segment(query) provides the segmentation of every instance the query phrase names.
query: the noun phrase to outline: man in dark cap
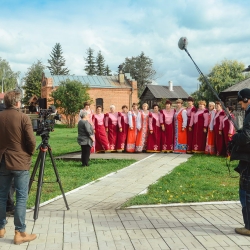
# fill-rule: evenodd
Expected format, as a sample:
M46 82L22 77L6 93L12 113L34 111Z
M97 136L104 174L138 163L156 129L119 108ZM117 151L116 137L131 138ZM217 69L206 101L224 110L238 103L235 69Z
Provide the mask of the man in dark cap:
M240 160L238 165L235 170L240 174L239 189L240 200L242 207L242 211L243 219L245 226L242 228L235 228L235 232L239 234L244 235L250 236L250 89L246 88L238 92L238 101L241 106L245 111L245 118L243 122L243 126L241 130L236 134L232 138L234 145L235 150L232 151L231 160Z

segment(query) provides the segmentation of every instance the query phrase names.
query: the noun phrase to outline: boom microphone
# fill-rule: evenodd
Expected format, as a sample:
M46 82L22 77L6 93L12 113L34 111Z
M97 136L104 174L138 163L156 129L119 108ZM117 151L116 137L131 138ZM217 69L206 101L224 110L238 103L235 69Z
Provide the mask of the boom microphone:
M179 39L178 46L181 50L182 50L186 49L188 42L188 41L186 37L182 37Z
M179 39L178 46L181 50L185 50L185 51L193 62L196 68L200 75L201 75L208 86L217 99L221 104L223 108L223 109L228 117L229 120L233 123L236 130L239 130L239 128L236 123L234 119L232 119L232 118L221 99L219 97L217 93L213 88L209 81L208 80L199 68L189 53L187 49L187 46L188 42L186 37L182 37Z

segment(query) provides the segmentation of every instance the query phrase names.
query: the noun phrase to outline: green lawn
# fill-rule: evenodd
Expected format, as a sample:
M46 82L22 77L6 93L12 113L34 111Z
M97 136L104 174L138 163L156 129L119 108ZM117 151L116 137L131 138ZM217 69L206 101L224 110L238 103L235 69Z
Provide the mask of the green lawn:
M238 175L233 169L237 164L237 162L230 162L231 177L229 176L228 169L226 166L226 159L221 157L202 155L198 154L192 156L187 162L183 163L177 167L169 174L159 179L157 183L150 185L147 194L139 195L131 199L122 206L126 207L134 205L159 204L177 203L198 202L238 200L238 184L239 180Z
M80 161L69 161L55 160L56 164L59 174L63 188L65 193L92 181L130 165L136 161L134 160L118 160L114 159L110 160L98 159L90 160L90 166L83 168ZM57 156L65 154L71 152L80 151L80 147L77 143L76 139L77 135L77 128L71 129L65 128L65 126L59 125L55 125L55 131L50 133L51 138L49 139L49 143L51 146L53 152L53 156ZM53 183L44 183L42 190L42 194L40 203L44 202L57 196L61 194L59 186L57 182ZM44 181L49 182L56 181L54 171L48 155L45 165ZM37 182L33 182L28 201L27 206L29 208L34 206L35 202L37 186ZM30 172L31 174L38 154L38 150L37 149L32 159L32 167ZM37 145L41 144L41 138L37 136ZM36 173L39 174L39 168Z

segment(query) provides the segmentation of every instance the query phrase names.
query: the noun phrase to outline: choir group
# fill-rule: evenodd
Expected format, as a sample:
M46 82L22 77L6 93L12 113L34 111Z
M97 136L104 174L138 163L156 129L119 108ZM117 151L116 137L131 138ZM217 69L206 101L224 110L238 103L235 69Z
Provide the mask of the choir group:
M163 152L186 153L202 153L225 156L227 155L227 145L235 131L233 124L228 118L223 110L220 102L209 102L208 109L206 107L206 102L202 100L198 102L198 109L194 105L194 101L192 97L188 97L187 102L187 107L183 107L183 100L179 99L176 102L176 109L172 108L172 102L167 99L165 109L159 110L158 104L154 104L152 112L148 110L148 104L144 103L139 111L138 104L133 103L131 111L128 111L128 107L124 105L121 112L116 112L114 104L110 106L110 112L103 114L101 106L97 106L95 115L90 109L89 103L85 103L84 109L89 115L89 121L93 127L95 134L95 144L92 148L92 152L136 152ZM230 113L234 110L230 106L228 109Z

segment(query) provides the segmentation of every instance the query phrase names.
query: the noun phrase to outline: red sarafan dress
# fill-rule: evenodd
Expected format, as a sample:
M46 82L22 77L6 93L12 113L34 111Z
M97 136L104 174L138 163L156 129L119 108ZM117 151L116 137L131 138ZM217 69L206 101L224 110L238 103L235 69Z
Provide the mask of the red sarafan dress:
M117 144L117 151L124 151L126 147L126 143L128 130L128 114L123 112L118 112L118 125L119 131L118 129ZM120 130L121 128L121 132Z
M141 112L140 110L141 119L140 117L141 129L139 130L138 131L136 139L136 143L135 151L137 152L141 152L147 149L148 129L149 131L148 126L149 113L150 112L146 113L142 110Z
M215 115L214 122L214 126L215 150L217 156L225 156L226 154L226 148L224 139L222 131L223 127L223 121L225 114L225 113L222 109L221 111L217 111Z
M170 109L168 112L166 109L160 111L160 123L161 127L163 125L165 129L165 131L161 130L161 151L164 152L171 152L173 151L174 139L174 115L175 111L174 109Z
M208 119L208 130L207 137L206 141L205 154L215 155L216 154L215 149L215 144L214 127L214 120L216 112L215 108L214 110L210 111L209 110Z
M109 144L105 128L104 123L104 114L100 113L102 114L94 114L93 117L93 121L95 133L95 150L98 154L98 152L103 152L109 150Z
M174 153L186 153L187 147L187 127L186 129L187 123L187 113L185 108L180 108L180 110L176 110L174 117L174 124L175 128L174 137ZM183 130L182 132L182 128L184 128Z
M227 115L225 115L222 122L223 125L222 126L224 139L225 143L225 147L227 148L229 141L233 140L232 139L232 137L235 133L235 130L234 125L232 121L228 119ZM234 119L236 118L232 115L234 114L230 114L233 120ZM228 151L227 154L228 155L229 155Z
M110 112L105 114L105 128L108 129L108 139L110 148L108 149L111 151L116 151L117 138L118 130L118 114L117 112L111 113Z
M131 153L135 152L136 142L136 140L138 132L141 128L141 115L139 111L139 109L137 112L133 111L129 111L128 114L128 120L129 126L127 136L127 142L126 151Z
M207 132L204 132L204 128L205 129L207 130L208 124L208 110L206 109L198 109L194 114L191 119L190 123L190 127L193 127L193 133L192 148L192 152L197 153L204 153L205 151L206 142Z
M187 126L188 128L190 127L192 128L191 132L189 129L187 129L187 153L192 153L192 147L193 143L192 145L193 137L193 128L194 127L190 126L190 123L191 119L197 110L196 107L192 106L194 107L189 108L189 107L186 109L187 113Z
M160 118L160 113L158 112L159 113L150 112L149 115L149 132L147 144L147 152L160 152L161 150L161 137ZM150 131L154 132L151 135Z

